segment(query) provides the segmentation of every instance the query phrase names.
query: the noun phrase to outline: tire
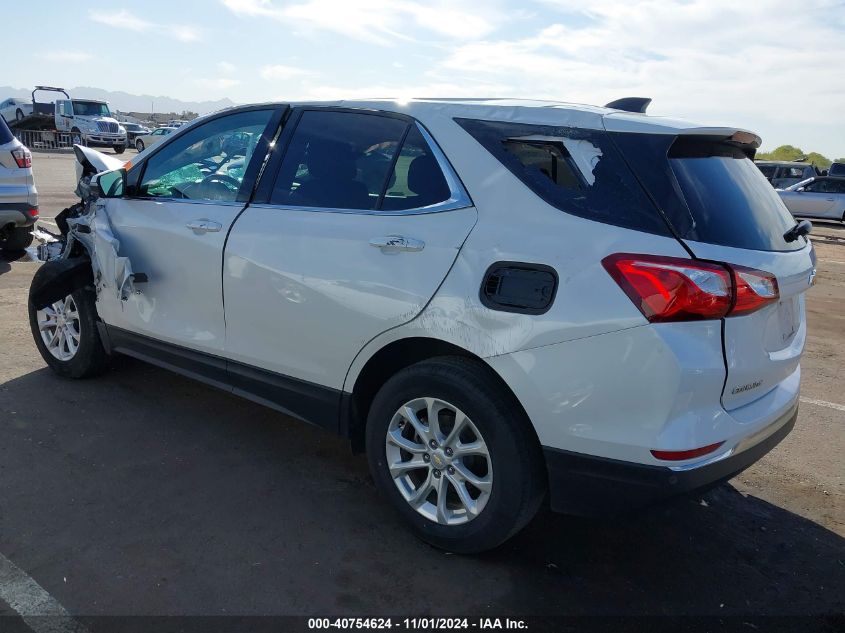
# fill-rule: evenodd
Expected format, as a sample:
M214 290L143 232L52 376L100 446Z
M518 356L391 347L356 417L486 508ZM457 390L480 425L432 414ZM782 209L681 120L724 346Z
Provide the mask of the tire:
M37 310L30 300L28 305L30 326L36 345L42 357L50 368L62 377L79 379L92 377L103 373L108 367L109 358L103 346L97 327L97 317L94 291L89 288L81 288L74 291L63 300L55 303L48 308L56 312L59 305L63 304L66 315L72 315L72 307L76 308L77 317L75 329L78 333L78 344L75 351L70 357L61 358L49 349L41 333L39 319L47 313ZM70 346L61 346L63 352L70 349ZM66 303L71 300L71 304Z
M139 153L144 151L145 147L143 142L141 139L137 139L135 144L136 148L136 149Z
M436 547L458 553L475 553L495 548L521 530L536 514L546 491L546 471L539 442L527 417L490 368L475 360L458 357L441 357L413 365L399 372L385 383L374 399L367 419L366 444L370 471L377 487L405 519L421 539ZM430 439L432 428L426 425L424 405L433 401L439 406L439 448L429 451L417 426L421 421ZM465 423L457 441L442 441L456 427L448 425L462 413L469 419L469 429ZM442 486L423 497L423 505L412 506L410 499L427 485ZM405 465L412 460L417 461L412 473L403 467L395 480L388 464ZM416 424L399 410L407 403L418 412ZM471 479L460 477L468 472L479 483L489 487L488 494L468 483ZM402 445L414 448L413 453L400 449L388 436L402 435ZM458 485L474 500L468 505L460 500ZM477 454L459 457L459 452L474 446L478 448ZM440 490L446 490L444 510L439 509ZM478 513L473 515L469 510L472 505Z
M32 227L18 227L10 230L5 240L0 241L0 249L11 252L18 251L22 251L31 245L33 241Z
M24 113L21 109L17 109L15 115L16 121L22 121L24 117Z
M117 145L112 148L116 155L117 154L123 154L126 149L126 145Z

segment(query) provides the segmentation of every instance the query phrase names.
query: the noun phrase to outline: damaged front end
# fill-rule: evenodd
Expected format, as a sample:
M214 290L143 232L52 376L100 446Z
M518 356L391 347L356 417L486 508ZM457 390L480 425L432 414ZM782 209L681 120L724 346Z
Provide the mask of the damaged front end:
M80 198L79 202L64 210L54 218L61 234L57 235L41 231L36 235L42 243L38 248L38 258L45 263L34 276L30 291L30 299L36 309L41 309L62 299L78 289L87 286L93 288L99 298L102 292L111 292L122 301L126 301L136 290L136 284L146 280L145 276L133 272L129 259L120 255L120 243L114 232L107 213L100 178L103 174L123 167L123 162L86 147L75 145L77 184L75 192Z

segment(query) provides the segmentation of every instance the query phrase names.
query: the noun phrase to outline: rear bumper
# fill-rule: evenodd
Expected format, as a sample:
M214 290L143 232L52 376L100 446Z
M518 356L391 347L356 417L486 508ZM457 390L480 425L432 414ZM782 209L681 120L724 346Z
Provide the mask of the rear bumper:
M27 212L31 209L38 209L37 205L31 205L24 203L0 203L0 228L13 224L16 227L28 227L34 225L38 219L37 215L33 217Z
M576 453L548 447L543 448L547 466L552 510L563 513L587 516L605 516L619 514L655 503L668 498L713 486L734 477L757 461L776 446L793 429L797 416L798 407L797 403L773 422L738 444L732 449L698 465L685 465L674 467L640 464Z

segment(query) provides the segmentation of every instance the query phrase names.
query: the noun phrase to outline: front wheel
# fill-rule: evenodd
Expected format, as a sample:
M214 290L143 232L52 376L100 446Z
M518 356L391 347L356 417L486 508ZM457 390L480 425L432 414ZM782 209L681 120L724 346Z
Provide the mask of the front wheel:
M30 326L37 347L43 359L60 376L68 378L86 378L102 373L108 366L108 356L102 344L97 326L97 317L94 291L88 288L80 288L55 303L40 310L36 309L30 298L28 307Z
M112 147L115 154L123 154L126 148L126 145L116 145Z
M494 548L515 534L533 518L543 498L546 478L539 442L524 413L488 367L474 360L457 357L444 357L416 364L399 372L382 387L372 404L366 428L367 452L371 473L377 486L423 540L437 547L458 553L474 553Z
M22 251L31 245L33 241L32 227L19 227L10 230L6 238L0 241L0 249L8 251Z
M143 141L139 139L136 142L136 148L139 153L144 151L145 147Z

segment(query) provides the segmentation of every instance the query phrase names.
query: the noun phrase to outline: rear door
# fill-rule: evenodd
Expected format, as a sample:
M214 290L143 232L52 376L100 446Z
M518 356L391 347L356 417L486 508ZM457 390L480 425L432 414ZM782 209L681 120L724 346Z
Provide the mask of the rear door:
M832 218L836 200L837 182L831 179L825 178L818 178L805 186L803 191L797 193L798 203L802 213L809 216L823 218Z
M749 157L750 149L729 137L620 134L616 137L638 174L656 199L679 236L695 257L768 272L776 277L779 293L778 300L744 316L730 316L724 319L723 332L724 353L728 372L721 402L728 411L760 398L796 372L806 337L804 294L813 282L815 259L810 242L803 237L789 243L783 236L796 222L775 191Z
M413 319L425 306L447 274L476 220L476 212L444 157L423 129L407 117L369 112L329 109L296 110L278 146L285 147L284 156L270 164L259 188L259 195L235 223L226 246L224 269L227 357L241 363L310 383L340 389L353 358L365 344L380 333ZM238 373L238 364L232 364L229 371Z

